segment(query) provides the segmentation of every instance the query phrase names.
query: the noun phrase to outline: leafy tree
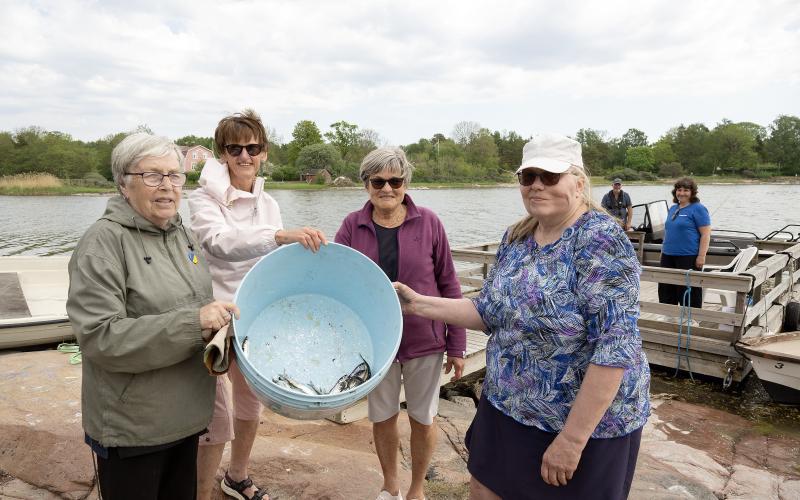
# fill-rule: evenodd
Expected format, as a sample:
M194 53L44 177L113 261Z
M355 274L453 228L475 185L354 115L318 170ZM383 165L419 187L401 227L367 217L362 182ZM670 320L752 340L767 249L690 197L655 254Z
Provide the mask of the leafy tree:
M288 147L287 156L288 164L294 165L301 150L305 147L310 145L324 143L318 127L313 121L308 120L304 120L297 123L292 133L293 140L289 143Z
M498 130L493 133L493 138L497 147L499 165L502 170L513 171L521 164L522 152L526 140L513 131L500 133Z
M111 169L111 154L113 150L129 133L124 132L120 132L115 134L109 135L104 138L89 144L89 146L95 150L98 161L98 172L109 180L113 180L113 177Z
M707 143L707 155L717 171L726 171L730 173L739 173L743 170L753 168L758 162L758 156L755 150L756 142L751 132L746 128L729 121L723 121L710 133Z
M333 145L329 144L320 143L306 146L300 151L295 164L301 173L319 169L327 169L336 176L340 175L340 171L342 164L342 158L338 151Z
M629 168L642 172L652 170L655 163L652 149L647 146L636 146L627 148L625 165Z
M471 139L465 146L465 154L467 163L471 164L485 174L493 175L497 171L499 164L499 160L497 146L492 135L488 129L482 129L475 135Z
M766 154L770 161L778 165L781 172L785 175L800 174L800 118L789 115L780 115L769 126L770 134L765 146Z
M677 163L677 157L669 141L665 138L660 138L652 147L654 165L657 167L668 164Z
M620 138L620 142L627 148L639 147L643 147L648 145L648 140L646 134L642 131L635 128L631 128Z
M183 146L187 146L202 145L210 150L214 151L213 137L201 137L192 135L188 135L177 139L175 142L178 145Z
M606 165L606 161L609 156L609 146L604 139L606 132L592 129L580 129L574 139L582 144L582 154L585 167L591 172L602 170Z
M330 143L338 149L341 157L345 160L355 160L354 153L359 144L360 135L358 130L358 126L344 121L339 121L330 125L331 131L325 133L324 136Z
M276 181L295 181L300 179L300 173L298 169L293 166L286 165L282 166L276 167L272 170L271 178Z
M671 144L674 152L685 171L692 175L708 175L712 173L713 166L709 156L707 155L708 141L710 133L708 128L703 123L697 123L687 126L682 125L669 131L666 135L667 139Z

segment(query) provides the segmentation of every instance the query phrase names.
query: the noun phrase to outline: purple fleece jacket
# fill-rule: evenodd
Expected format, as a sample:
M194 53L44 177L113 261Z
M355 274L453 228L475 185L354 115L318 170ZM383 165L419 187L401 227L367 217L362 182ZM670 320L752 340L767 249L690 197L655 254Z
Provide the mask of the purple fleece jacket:
M457 298L462 297L445 230L440 220L431 210L416 206L406 193L403 203L408 207L406 217L398 232L398 280L423 295ZM397 358L401 362L435 353L447 351L448 356L464 358L466 346L466 332L464 328L448 325L412 315L403 315L403 332ZM350 213L344 220L335 237L336 242L356 249L375 262L379 263L378 241L372 220L373 204L368 200L361 210Z

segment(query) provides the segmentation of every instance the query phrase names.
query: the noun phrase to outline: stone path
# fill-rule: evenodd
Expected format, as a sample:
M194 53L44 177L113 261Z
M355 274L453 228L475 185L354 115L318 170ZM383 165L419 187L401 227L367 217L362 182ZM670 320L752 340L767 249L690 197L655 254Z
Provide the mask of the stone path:
M680 499L800 499L800 439L773 434L748 420L723 412L658 396L654 398L654 413L645 429L637 470L630 498L639 500ZM90 451L83 443L80 422L80 367L67 364L67 356L53 351L0 354L3 369L0 378L0 498L23 499L96 498ZM295 421L265 411L252 456L251 476L276 499L373 499L381 484L380 468L374 453L371 428L366 420L342 426L328 421ZM468 497L468 476L463 438L475 408L442 399L438 421L440 440L429 472L426 493L429 499L460 499ZM410 480L407 418L401 417L402 449L402 480L406 488ZM216 498L226 498L217 490Z

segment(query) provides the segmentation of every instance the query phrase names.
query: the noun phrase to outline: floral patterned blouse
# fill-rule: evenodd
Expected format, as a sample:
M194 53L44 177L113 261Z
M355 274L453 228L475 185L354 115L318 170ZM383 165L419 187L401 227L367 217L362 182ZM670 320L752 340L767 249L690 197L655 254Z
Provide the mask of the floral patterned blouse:
M540 247L532 237L509 244L505 234L497 253L497 261L487 277L480 295L472 299L491 336L487 346L487 368L483 393L496 408L521 423L554 433L562 430L589 364L625 368L618 393L592 434L592 438L609 438L627 435L643 426L650 412L649 395L650 372L638 329L640 268L632 246L617 222L602 212L590 211L584 214L553 243Z

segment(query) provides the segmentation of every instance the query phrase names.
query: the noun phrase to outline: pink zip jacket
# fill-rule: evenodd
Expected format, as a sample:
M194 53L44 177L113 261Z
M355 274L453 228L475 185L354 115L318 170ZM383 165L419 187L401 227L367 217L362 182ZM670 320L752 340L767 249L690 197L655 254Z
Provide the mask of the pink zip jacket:
M247 271L263 256L279 246L275 240L275 233L283 227L279 206L275 200L263 190L264 178L256 177L252 194L232 187L227 167L214 159L207 159L199 181L200 187L190 194L188 198L191 217L191 228L199 241L211 271L214 296L215 300L232 301L237 288Z
M404 201L407 207L406 217L398 232L398 280L424 295L458 298L462 297L460 284L457 277L447 237L441 221L431 210L416 206L406 193ZM466 329L412 315L403 315L403 332L397 359L402 362L447 350L447 356L465 358L466 340ZM362 209L351 213L346 217L336 235L335 241L358 250L375 262L379 263L378 241L372 220L373 204L368 200Z

